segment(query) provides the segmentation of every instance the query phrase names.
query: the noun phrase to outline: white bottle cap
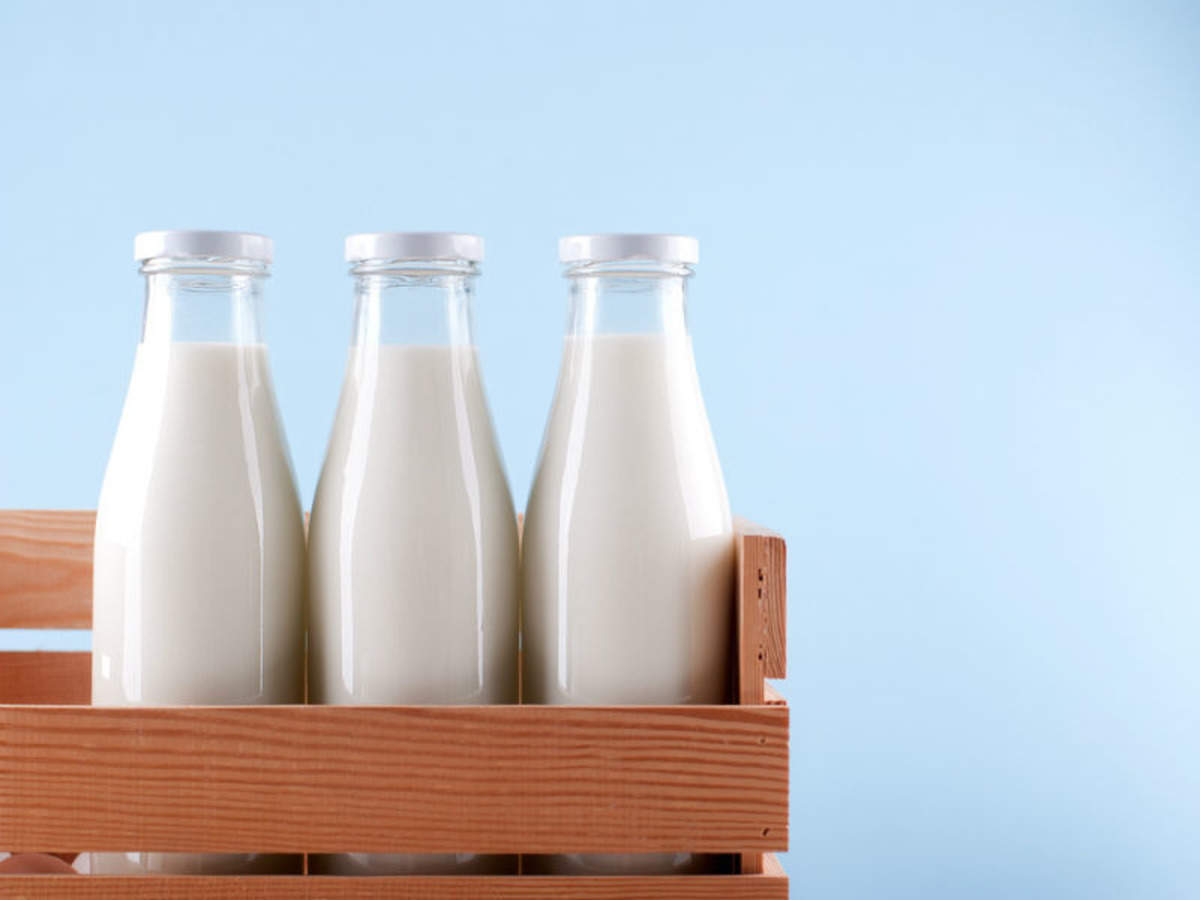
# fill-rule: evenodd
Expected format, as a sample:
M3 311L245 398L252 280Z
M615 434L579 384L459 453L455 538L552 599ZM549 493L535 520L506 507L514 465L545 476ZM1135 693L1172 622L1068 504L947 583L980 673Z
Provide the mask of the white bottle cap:
M261 234L227 231L187 230L145 231L136 235L134 243L134 257L138 261L161 257L174 258L226 258L258 260L270 263L273 259L273 240Z
M603 262L631 259L693 264L698 263L698 239L689 236L662 234L598 234L566 236L559 240L559 256L562 263L572 263L592 261Z
M465 260L471 262L480 262L483 258L483 238L477 235L447 232L386 232L349 235L345 240L345 258L349 263L377 259L392 260Z

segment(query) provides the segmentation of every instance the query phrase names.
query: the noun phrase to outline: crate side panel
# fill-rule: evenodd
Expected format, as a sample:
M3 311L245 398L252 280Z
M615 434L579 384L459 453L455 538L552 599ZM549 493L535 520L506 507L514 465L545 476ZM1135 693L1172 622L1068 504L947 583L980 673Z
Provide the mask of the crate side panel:
M20 851L59 847L100 850L315 852L357 851L534 853L695 851L713 853L778 850L787 847L788 713L787 707L288 707L92 708L7 706L0 713L0 846Z

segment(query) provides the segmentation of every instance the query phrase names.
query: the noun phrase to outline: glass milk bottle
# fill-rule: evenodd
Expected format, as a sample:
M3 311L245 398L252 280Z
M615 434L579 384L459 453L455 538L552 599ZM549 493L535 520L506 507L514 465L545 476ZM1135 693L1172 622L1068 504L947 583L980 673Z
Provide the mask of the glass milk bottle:
M329 704L505 704L517 702L518 542L515 513L484 392L472 325L472 306L483 246L477 236L445 233L386 233L349 236L345 245L354 281L354 325L343 387L309 525L310 638L310 702ZM457 854L353 854L310 857L310 871L345 874L513 872L516 857Z
M669 235L599 235L562 238L559 249L569 283L569 316L559 380L526 513L523 547L524 702L546 704L717 704L729 699L735 561L731 517L724 483L699 385L686 318L686 287L699 253L696 239ZM684 872L710 869L717 861L682 853L635 856L571 855L527 861L527 868L566 872Z
M144 321L133 372L99 500L94 553L92 704L112 706L303 703L305 541L301 508L275 398L261 323L263 288L272 254L272 241L260 235L227 232L169 231L138 234L134 248L146 281ZM299 870L297 856L131 852L92 854L92 872L258 872Z

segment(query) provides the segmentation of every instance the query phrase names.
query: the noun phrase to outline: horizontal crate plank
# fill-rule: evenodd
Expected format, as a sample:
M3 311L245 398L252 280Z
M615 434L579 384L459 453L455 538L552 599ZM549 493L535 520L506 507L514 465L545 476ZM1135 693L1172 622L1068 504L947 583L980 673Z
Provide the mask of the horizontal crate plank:
M0 510L0 628L71 629L91 627L91 589L93 541L95 511L25 510Z
M788 881L780 869L773 874L754 876L547 877L514 877L390 876L357 878L302 876L181 876L159 877L91 876L0 876L0 900L209 900L416 900L616 900L787 900Z
M73 705L90 704L91 654L85 652L22 651L0 652L0 704L40 704Z
M0 628L91 628L92 549L95 519L94 510L0 510ZM785 626L786 587L785 574L786 556L784 539L776 533L740 518L737 524L740 541L750 544L751 554L763 566L770 589L766 595L766 616L763 624L765 678L783 678L786 674Z
M788 709L784 707L697 706L693 707L264 707L94 708L4 706L0 712L0 846L14 851L58 847L91 850L317 852L358 851L525 853L694 851L720 853L787 849Z

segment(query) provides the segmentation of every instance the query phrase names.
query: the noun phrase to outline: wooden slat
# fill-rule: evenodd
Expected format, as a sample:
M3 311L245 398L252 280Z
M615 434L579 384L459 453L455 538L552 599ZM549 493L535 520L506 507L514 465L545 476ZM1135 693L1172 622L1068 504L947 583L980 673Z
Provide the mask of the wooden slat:
M757 682L759 669L763 678L786 678L786 543L780 534L739 518L737 525L739 612L744 615L757 616L757 620L746 619L738 623L742 640L742 665L755 666L750 682ZM750 683L752 696L757 696L757 689Z
M95 516L94 511L0 510L0 628L49 628L70 629L91 627L91 586L93 538Z
M40 704L73 705L90 703L91 653L82 652L10 651L0 653L0 704Z
M738 703L754 705L767 703L766 677L784 677L786 669L786 545L781 535L740 519L736 528L737 569ZM741 871L749 876L763 874L764 856L758 852L741 853Z
M786 544L779 534L745 524L740 524L737 539L738 625L739 647L739 701L744 704L759 704L764 701L764 678L784 677L786 672Z
M91 628L91 567L95 512L90 510L0 510L0 628ZM786 676L785 639L785 545L780 535L739 519L739 547L747 547L759 565L766 567L767 582L763 639L765 677L781 678Z
M0 877L0 900L209 900L385 900L568 900L781 900L787 899L788 881L780 869L780 874L741 876L471 877L437 876L328 877L306 876L215 876L122 877L18 876Z
M769 878L782 878L786 879L786 873L776 854L769 853L764 855L764 874Z
M787 702L786 700L773 685L767 682L764 686L764 701L766 705L781 706L786 706Z
M525 853L694 851L711 853L780 850L787 846L788 712L787 707L262 707L94 708L6 706L0 714L0 846L19 852L54 847L90 850L317 852L357 851Z

